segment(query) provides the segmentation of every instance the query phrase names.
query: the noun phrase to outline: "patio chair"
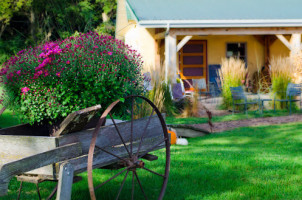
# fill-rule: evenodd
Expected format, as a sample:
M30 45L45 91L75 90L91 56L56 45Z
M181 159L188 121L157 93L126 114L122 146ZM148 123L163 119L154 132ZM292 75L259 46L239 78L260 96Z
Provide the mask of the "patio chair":
M300 110L301 108L301 84L297 84L289 83L287 87L287 89L285 93L286 95L285 99L278 99L276 98L278 93L284 93L284 91L278 91L274 93L274 113L276 110L276 102L286 102L287 108L288 106L288 101L290 105L289 106L290 116L292 112L292 102L296 102L300 101ZM296 99L296 97L300 97L300 99Z
M244 91L242 87L238 86L240 87L230 87L232 97L233 101L233 109L232 113L236 112L235 111L235 107L236 105L241 106L239 105L244 105L244 110L247 115L247 107L248 105L257 104L258 106L259 113L263 113L261 111L260 99L249 101L248 100Z
M193 98L194 94L194 90L192 90L190 89L195 87L187 80L185 79L180 79L180 83L182 84L183 91L185 96L188 97L189 97ZM186 92L184 85L184 81L188 86L189 84L190 90L187 90Z

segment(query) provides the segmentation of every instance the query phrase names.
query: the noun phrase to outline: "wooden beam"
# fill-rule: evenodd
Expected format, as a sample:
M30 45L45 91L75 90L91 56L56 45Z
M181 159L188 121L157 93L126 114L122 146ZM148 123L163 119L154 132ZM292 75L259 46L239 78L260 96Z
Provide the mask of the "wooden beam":
M270 48L269 40L270 40L269 36L264 36L264 51L265 67L267 69L269 69L269 62L270 54L270 50L269 46Z
M60 167L59 178L58 185L58 189L57 193L56 200L70 200L71 198L72 188L74 172L73 166L70 163L66 162L68 163L63 163Z
M166 32L164 31L165 32L158 33L154 35L154 39L156 40L160 39L164 39L165 37Z
M301 34L292 34L290 41L291 49L292 53L291 51L292 54L298 53L301 49Z
M290 42L282 35L276 35L279 40L290 50L292 50L292 48Z
M275 35L298 33L302 33L302 27L262 27L264 28L258 27L260 28L180 28L176 28L170 29L170 33L174 35L225 35Z
M253 36L260 44L265 45L265 40L264 37L266 36L258 35L253 35Z
M165 79L166 83L168 81L168 77L172 79L172 83L176 82L177 74L177 59L176 55L177 53L176 36L170 33L166 36L165 41Z
M53 149L45 152L36 154L22 159L10 162L0 166L0 196L6 195L8 188L9 181L15 176L26 172L35 169L51 164L55 163L80 156L82 152L81 147L79 143L71 144Z
M177 52L192 38L192 36L185 36L177 45Z

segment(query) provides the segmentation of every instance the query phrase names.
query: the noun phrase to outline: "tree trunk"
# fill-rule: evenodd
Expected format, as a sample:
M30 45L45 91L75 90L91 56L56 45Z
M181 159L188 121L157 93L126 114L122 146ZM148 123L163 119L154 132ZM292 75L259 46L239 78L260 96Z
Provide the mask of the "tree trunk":
M29 19L30 23L30 33L32 38L34 42L34 44L37 44L36 29L36 23L35 14L33 10L33 8L31 8L30 11L30 15Z

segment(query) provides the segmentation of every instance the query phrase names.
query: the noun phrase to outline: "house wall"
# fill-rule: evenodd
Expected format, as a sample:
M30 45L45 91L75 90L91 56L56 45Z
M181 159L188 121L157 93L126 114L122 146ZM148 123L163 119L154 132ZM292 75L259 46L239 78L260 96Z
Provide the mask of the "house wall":
M116 27L115 37L123 41L130 46L130 48L138 51L138 53L142 55L142 59L144 62L144 66L143 71L150 71L150 68L154 68L156 64L155 65L156 59L156 54L157 48L153 36L155 33L155 29L148 29L137 26L136 22L133 20L128 20L127 17L126 5L125 0L118 0L117 8Z
M290 50L278 39L271 45L270 49L271 57L288 57L290 54ZM289 42L290 39L290 36L286 36L286 38Z
M148 29L142 28L138 26L134 26L125 34L124 39L125 43L129 45L131 49L134 49L138 51L138 53L142 55L142 59L144 63L143 72L149 71L155 67L156 55L156 51L157 51L155 43L153 36L155 34L155 30L153 29Z
M191 40L207 40L207 59L208 65L215 64L220 64L222 58L226 57L226 44L234 42L243 43L247 43L247 64L250 76L257 71L257 67L261 67L264 66L264 47L254 36L224 35L211 35L207 36L193 36ZM289 55L289 50L285 46L280 40L276 40L270 47L270 57L279 56L285 57ZM184 37L178 37L178 40L180 40Z

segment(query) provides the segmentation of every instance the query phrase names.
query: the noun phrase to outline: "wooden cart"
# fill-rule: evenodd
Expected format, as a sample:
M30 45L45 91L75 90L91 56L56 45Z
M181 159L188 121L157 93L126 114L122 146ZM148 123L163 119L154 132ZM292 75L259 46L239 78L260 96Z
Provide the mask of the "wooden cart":
M140 96L129 96L122 102L118 100L112 103L104 112L100 118L95 128L87 129L87 125L90 120L101 107L100 105L88 108L71 114L60 124L59 129L50 136L45 136L45 131L38 128L34 129L27 124L0 130L0 196L6 196L10 180L16 175L20 181L27 181L38 183L45 180L58 181L58 185L50 196L52 196L57 190L57 199L71 199L71 187L73 182L78 180L76 174L86 171L88 172L88 184L91 199L97 199L94 189L101 187L118 176L123 175L124 177L119 190L115 192L118 200L127 177L131 179L130 173L132 176L132 181L131 198L134 199L134 183L138 184L142 194L147 199L146 189L142 184L138 175L137 170L143 170L155 176L162 178L162 183L159 187L157 198L162 199L164 195L167 184L170 164L170 146L169 139L165 122L160 112L152 102L144 97ZM165 161L164 172L160 173L153 169L148 168L146 160L152 161L158 158L149 152L165 148ZM93 177L95 168L119 169L119 172L98 186L94 186ZM119 123L116 123L112 116L113 111L127 102L129 106L128 112L131 120ZM151 113L146 117L135 120L135 104L139 100L143 101L145 110L146 105L150 106ZM112 125L102 126L109 116L113 123ZM22 186L21 182L20 193Z

